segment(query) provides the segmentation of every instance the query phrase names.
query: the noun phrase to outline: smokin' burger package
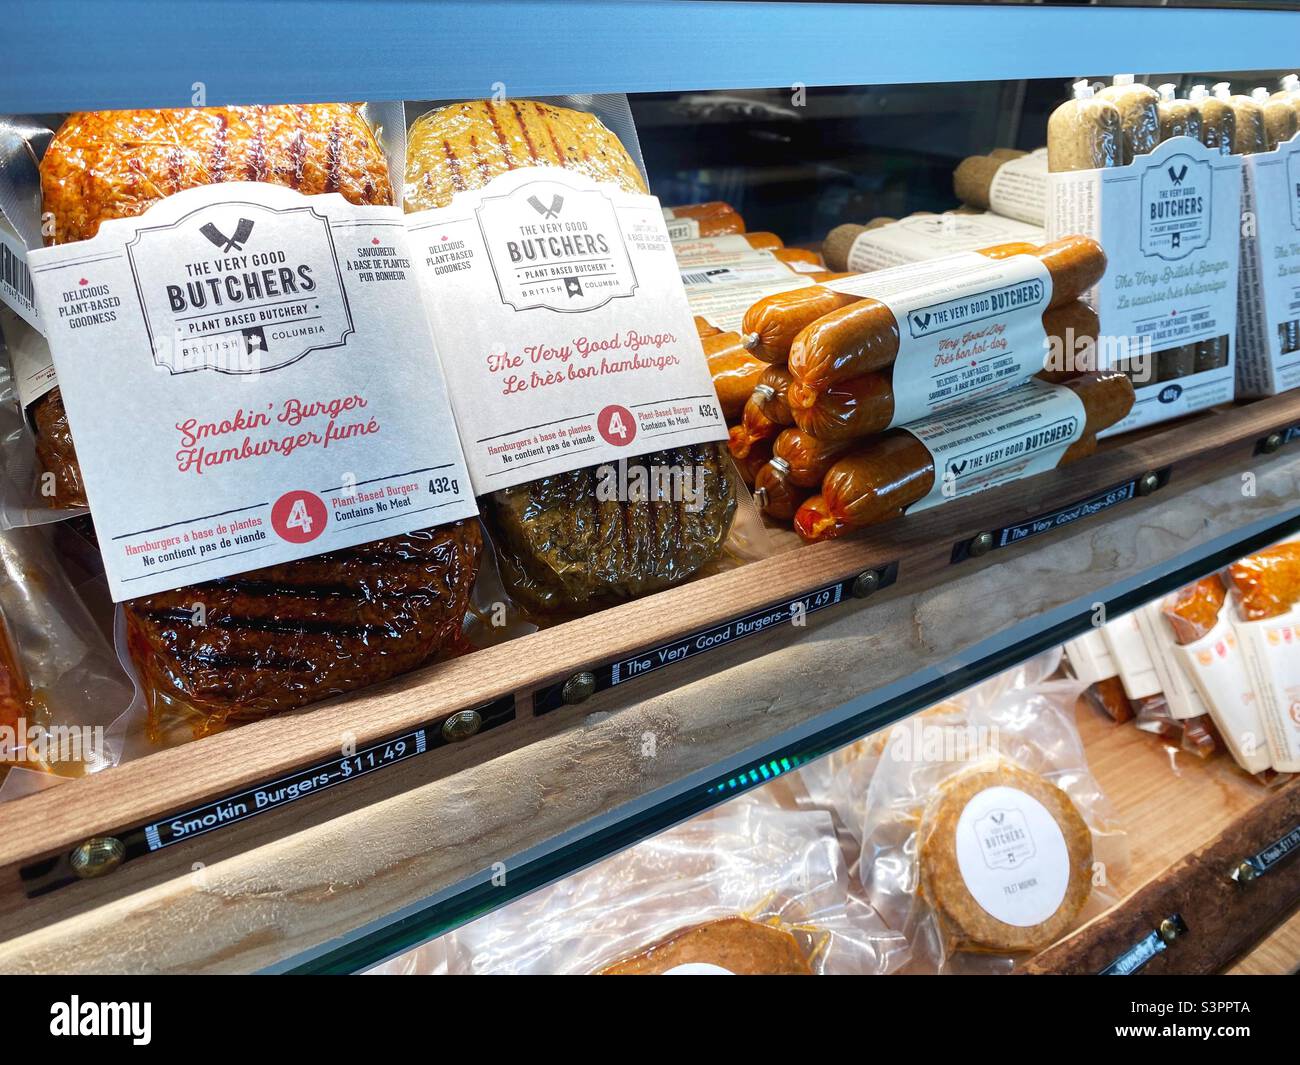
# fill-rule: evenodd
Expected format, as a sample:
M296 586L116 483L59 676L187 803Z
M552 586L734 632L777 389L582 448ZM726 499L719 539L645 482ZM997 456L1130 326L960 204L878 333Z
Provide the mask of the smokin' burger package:
M884 974L901 967L907 956L904 937L885 928L869 908L848 899L848 873L826 812L786 810L746 796L634 846L560 882L496 910L443 937L430 963L452 974L663 974L667 975ZM400 958L382 971L411 971Z
M912 949L908 972L972 973L1009 971L1017 959L1058 939L1114 902L1113 882L1128 865L1127 838L1090 771L1073 715L1081 683L1054 679L954 700L894 726L886 736L864 788L847 794L849 827L862 842L857 872L868 902L891 929L905 933Z
M1154 90L1118 79L1114 91L1128 90L1138 104L1115 103L1083 81L1075 85L1076 96L1055 111L1048 125L1049 175L1046 226L1049 239L1072 233L1090 234L1105 247L1110 266L1089 298L1100 316L1101 341L1095 355L1097 365L1131 370L1138 397L1129 415L1099 435L1113 435L1230 401L1233 397L1242 178L1242 159L1187 135L1161 137ZM1076 357L1092 359L1091 352L1076 352Z
M406 161L401 105L318 104L83 113L68 116L42 148L35 197L44 247L25 251L37 313L57 374L26 410L41 460L70 504L89 503L112 598L123 603L120 633L154 717L157 703L181 706L217 725L297 707L414 669L459 641L481 549L477 510L434 347L397 191ZM5 196L6 209L33 199Z
M730 554L762 554L762 529L723 444L727 432L659 202L648 193L625 96L594 96L554 100L481 100L408 105L407 162L404 201L412 248L469 468L503 581L514 603L536 617L576 613L671 586Z

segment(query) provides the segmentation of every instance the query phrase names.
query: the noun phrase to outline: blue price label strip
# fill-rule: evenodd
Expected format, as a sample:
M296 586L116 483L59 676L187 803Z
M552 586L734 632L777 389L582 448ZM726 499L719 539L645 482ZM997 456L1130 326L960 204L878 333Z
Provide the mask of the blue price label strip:
M820 587L802 596L770 605L592 669L596 681L594 691L601 691L780 626L835 605L852 596L856 576ZM539 715L551 712L564 705L562 682L539 690L534 697L534 713ZM874 571L878 578L877 589L895 583L899 565L894 562Z
M1133 975L1143 968L1154 958L1169 949L1169 942L1158 928L1145 936L1099 972L1098 975ZM1188 928L1180 915L1175 914L1168 919L1175 936L1186 935Z
M1133 478L1063 506L1022 521L992 531L994 549L1010 546L1038 535L1044 534L1110 509L1138 496L1139 478ZM951 562L956 563L971 557L971 540L964 540L954 545ZM1157 487L1163 487L1169 480L1169 469L1157 473Z
M392 766L448 744L441 730L441 718L347 754L235 792L136 828L107 834L121 841L126 862L286 806L314 794ZM66 853L26 866L19 872L27 897L35 897L77 881ZM481 717L480 734L515 718L515 696L510 695L476 708Z
M1288 832L1257 853L1245 859L1245 863L1253 868L1256 876L1264 875L1283 861L1300 851L1300 825L1296 825ZM1233 879L1241 880L1240 869L1233 872Z

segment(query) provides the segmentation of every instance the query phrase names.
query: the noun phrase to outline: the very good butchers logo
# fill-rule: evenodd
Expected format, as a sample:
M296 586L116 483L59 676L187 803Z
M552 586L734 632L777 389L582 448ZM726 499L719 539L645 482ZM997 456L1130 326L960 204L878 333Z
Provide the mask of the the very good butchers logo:
M295 362L313 350L340 346L354 330L328 217L309 206L274 208L251 202L228 202L201 207L169 224L141 228L125 247L156 363L175 374L208 369L227 374L264 373Z
M974 826L984 861L990 869L1018 868L1035 855L1035 846L1023 813L1015 808L1006 809L998 808L976 819Z
M519 311L542 307L561 312L582 312L599 308L613 299L632 295L638 285L612 200L602 191L578 189L555 181L541 180L522 184L507 195L484 198L475 212L503 303Z
M918 339L1025 307L1034 307L1045 303L1048 294L1041 279L1031 278L1010 285L914 310L907 315L909 333L913 338Z
M1144 254L1168 260L1178 260L1207 245L1211 234L1211 214L1213 170L1209 163L1183 154L1174 154L1144 169L1141 181L1141 248Z

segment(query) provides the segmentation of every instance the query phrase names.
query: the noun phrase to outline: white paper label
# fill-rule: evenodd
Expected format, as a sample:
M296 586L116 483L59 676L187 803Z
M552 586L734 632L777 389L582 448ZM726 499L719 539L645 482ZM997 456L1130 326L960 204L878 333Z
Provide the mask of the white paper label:
M950 214L909 218L860 233L851 246L846 263L848 271L865 273L938 258L961 252L969 252L1007 242L1020 241L1041 245L1047 240L1043 228L989 214L974 215Z
M1253 225L1242 227L1238 322L1237 392L1243 396L1269 396L1300 386L1300 134L1271 152L1244 156L1243 217L1253 219Z
M908 509L910 513L1054 468L1068 447L1082 437L1087 415L1079 396L1066 387L1031 380L1004 393L906 426L929 450L935 462L935 484L928 495Z
M748 262L725 265L706 265L689 267L681 271L681 280L688 290L697 286L739 285L751 285L785 281L793 272L787 265L770 256L759 253L756 258Z
M1280 772L1300 772L1300 608L1295 608L1280 617L1252 622L1237 622L1236 626L1254 687L1259 696L1259 709L1271 757L1271 767Z
M336 194L309 197L266 183L227 183L191 189L167 198L136 219L107 221L94 239L31 253L37 300L54 355L114 600L143 595L448 522L477 513L398 208L352 205Z
M996 214L1041 227L1044 223L1048 170L1047 149L1039 149L1031 154L1006 161L996 172L989 188L989 206Z
M703 962L684 963L665 971L662 975L736 975L732 971L711 963Z
M659 204L654 198L599 184L573 171L526 167L498 175L485 188L458 193L449 206L407 215L438 349L447 378L475 493L480 495L553 474L660 449L727 438L720 407L685 296Z
M674 242L695 240L700 237L700 226L698 220L691 218L674 218L664 220L669 240Z
M1102 368L1146 359L1156 365L1149 382L1135 381L1138 397L1128 417L1098 435L1109 436L1232 400L1234 393L1234 367L1241 208L1241 157L1220 155L1188 137L1175 137L1125 167L1049 175L1047 225L1050 240L1074 233L1092 236L1101 243L1108 257L1107 271L1090 297L1100 316L1101 334L1098 355ZM1226 364L1158 381L1161 352L1223 337Z
M791 273L780 279L746 285L694 286L687 290L688 303L693 314L703 317L722 332L740 332L745 314L753 305L766 296L777 293L810 286L815 283L810 279Z
M39 332L42 328L36 308L25 244L4 222L0 221L0 301L12 308L20 317Z
M1050 302L1052 287L1049 271L1037 257L1022 254L998 261L975 255L948 259L944 276L920 287L905 287L900 291L888 283L873 285L872 296L888 306L899 325L899 347L893 370L894 414L890 427L907 424L953 406L974 401L1024 381L1043 369L1047 345L1041 316ZM893 272L877 274L878 282L887 282Z
M1210 716L1238 764L1248 772L1257 773L1270 768L1270 756L1259 711L1259 698L1251 682L1228 609L1224 609L1213 629L1202 638L1189 644L1176 646L1173 651L1204 702Z
M679 265L683 267L706 264L711 265L725 265L737 262L751 261L757 258L773 259L768 251L754 248L744 235L734 234L674 242L673 251Z
M1044 923L1053 916L1064 900L1070 877L1069 852L1060 826L1042 803L1019 789L998 785L979 792L966 804L956 826L955 851L962 879L975 901L996 920L1017 927L1030 927Z
M38 399L56 386L57 380L49 346L43 335L38 330L6 308L0 315L0 322L21 407L26 410Z

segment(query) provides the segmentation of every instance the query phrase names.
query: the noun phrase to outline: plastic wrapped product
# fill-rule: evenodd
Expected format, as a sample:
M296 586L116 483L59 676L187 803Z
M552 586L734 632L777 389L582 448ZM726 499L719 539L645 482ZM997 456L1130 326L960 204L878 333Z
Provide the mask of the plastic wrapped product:
M74 589L54 549L47 529L26 528L0 532L0 780L0 800L8 800L116 764L122 753L121 725L132 699L131 685L108 641Z
M595 606L656 591L680 582L720 555L738 506L732 466L722 445L705 444L642 455L615 466L589 467L531 482L495 493L485 501L506 588L529 608L548 610ZM627 492L607 491L601 487L626 478Z
M574 469L498 491L481 500L503 582L512 596L529 609L560 612L589 608L678 584L720 555L737 509L737 477L722 445L702 444L636 456L624 461ZM574 170L594 180L633 193L647 192L642 174L622 142L595 115L584 111L529 100L499 102L478 100L439 107L419 117L408 131L405 205L410 211L447 206L455 193L484 187L497 175L524 168L553 167ZM704 343L725 346L725 334Z
M1204 85L1195 85L1190 92L1188 100L1196 106L1201 116L1201 142L1208 147L1218 149L1221 154L1232 154L1236 140L1236 114L1232 107L1223 100L1211 94Z
M1264 151L1273 151L1282 143L1288 141L1296 134L1298 127L1296 107L1288 100L1271 98L1266 88L1258 87L1252 91L1251 97L1259 106L1262 112L1265 140Z
M199 736L229 722L245 722L385 680L426 664L459 638L478 568L482 542L478 521L469 520L133 600L124 605L125 643L138 671L153 733L183 717Z
M1201 111L1189 100L1176 98L1176 85L1169 83L1159 85L1157 90L1159 97L1157 104L1159 123L1159 134L1162 141L1178 136L1189 136L1199 141L1201 137Z
M790 387L791 406L812 406L813 394L832 385L892 365L900 346L899 326L891 309L882 299L859 296L838 303L802 325L805 308L781 297L795 296L795 292L769 297L752 307L745 320L746 343L756 328L765 345L798 326L788 345L788 364L797 381ZM1037 258L1047 270L1051 283L1049 311L1075 301L1102 277L1107 259L1098 242L1083 236L1072 236L1038 247L1027 244L1000 245L977 252L987 258L1002 259L1024 254ZM891 270L864 276L884 288ZM945 260L933 260L928 266L939 268ZM842 297L842 293L827 289L833 296ZM866 281L854 288L868 289ZM762 350L751 347L763 359ZM798 293L814 292L805 288Z
M1264 620L1282 615L1300 601L1300 541L1293 540L1277 544L1233 563L1227 570L1237 596L1238 608L1242 618L1247 621Z
M1096 96L1090 84L1081 80L1073 86L1073 98L1058 106L1049 118L1047 138L1049 172L1060 172L1122 166L1124 134L1121 113L1114 103Z
M1144 84L1136 83L1132 74L1119 74L1114 77L1112 85L1101 89L1096 94L1097 98L1113 103L1119 112L1121 123L1121 165L1129 165L1136 157L1149 153L1161 140L1157 92Z
M729 421L740 415L767 367L765 363L754 358L742 344L739 336L734 333L720 333L703 339L702 344L724 415Z
M1127 840L1092 775L1074 721L1074 707L1083 684L1074 680L1042 682L983 698L954 700L941 715L895 724L864 788L840 793L849 829L862 845L858 873L868 900L889 926L906 933L913 956L907 972L1005 972L1027 952L1040 949L1103 910L1113 900L1109 887L1128 864Z
M885 927L870 909L848 896L849 877L829 813L786 810L746 795L713 812L664 832L573 876L467 924L444 937L448 971L453 974L795 974L885 974L907 960L904 936Z
M1232 154L1254 154L1266 150L1267 140L1263 110L1258 102L1249 96L1231 93L1229 83L1222 82L1214 85L1213 90L1216 99L1231 109L1234 117L1234 130L1231 146Z
M137 216L161 199L185 189L227 181L259 181L291 187L306 195L336 192L356 204L392 204L393 196L386 157L357 105L351 103L91 112L72 114L59 129L41 161L41 186L49 243L62 244L93 237L104 220ZM58 505L85 506L85 496L60 391L56 388L37 401L32 410L42 463L56 476Z
M795 529L807 540L815 541L888 520L932 495L936 482L935 457L917 432L902 427L872 438L833 464L823 480L822 494L801 508L795 519ZM1064 389L1074 393L1084 408L1084 423L1079 426L1080 437L1063 449L1056 464L1060 466L1090 454L1095 448L1095 434L1126 416L1135 399L1131 383L1121 372L1085 374L1056 386L1023 386L1022 398L1054 402L1050 389Z

